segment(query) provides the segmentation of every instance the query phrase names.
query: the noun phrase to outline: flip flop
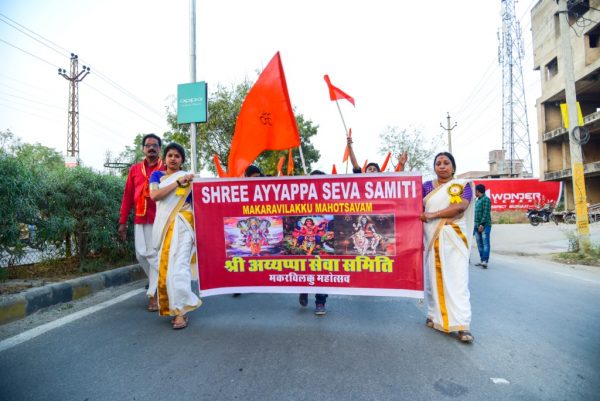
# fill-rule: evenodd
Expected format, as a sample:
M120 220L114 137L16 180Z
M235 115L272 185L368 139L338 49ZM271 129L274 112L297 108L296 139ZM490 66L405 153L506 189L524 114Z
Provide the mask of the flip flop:
M154 300L150 300L148 304L147 310L150 312L157 312L159 309L158 304L155 298Z
M470 331L458 331L458 340L464 343L472 343L474 340L474 338Z
M187 316L183 316L184 321L183 322L183 323L176 324L174 319L173 318L172 324L172 328L175 330L183 329L187 327L188 323L188 318Z

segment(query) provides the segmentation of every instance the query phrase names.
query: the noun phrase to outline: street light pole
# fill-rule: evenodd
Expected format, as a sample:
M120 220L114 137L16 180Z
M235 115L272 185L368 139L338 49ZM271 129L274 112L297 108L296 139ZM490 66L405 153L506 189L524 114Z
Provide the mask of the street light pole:
M195 84L196 80L196 0L190 0L190 72L190 82ZM191 156L191 169L194 174L197 172L197 161L196 138L196 123L192 121L190 128Z

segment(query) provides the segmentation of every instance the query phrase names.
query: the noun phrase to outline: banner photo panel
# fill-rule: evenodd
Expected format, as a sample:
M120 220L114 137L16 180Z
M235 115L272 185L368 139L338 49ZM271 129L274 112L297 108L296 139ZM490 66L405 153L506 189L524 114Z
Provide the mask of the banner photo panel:
M204 179L193 182L193 192L200 295L205 296L232 293L262 292L277 293L321 293L336 294L423 297L423 232L419 216L422 211L422 179L418 174L376 174L288 177L265 177L230 179Z

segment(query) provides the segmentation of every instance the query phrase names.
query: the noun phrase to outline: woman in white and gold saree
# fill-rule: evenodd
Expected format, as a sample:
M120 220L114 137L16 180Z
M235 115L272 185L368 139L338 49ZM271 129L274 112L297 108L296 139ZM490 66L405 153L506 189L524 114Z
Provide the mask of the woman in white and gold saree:
M186 328L188 321L186 313L197 308L201 305L201 301L191 289L192 271L196 266L194 220L191 199L191 183L193 179L193 175L180 170L185 158L185 151L178 143L171 143L164 148L164 160L166 167L166 171L155 171L150 178L150 197L157 202L157 211L153 229L153 245L158 250L159 260L158 268L159 272L157 295L159 314L173 317L171 321L174 330Z
M423 183L424 209L420 219L424 222L424 247L425 289L428 309L426 322L427 326L447 333L456 332L460 341L470 343L474 338L470 331L471 314L470 295L468 287L469 275L469 258L473 227L473 191L471 181L453 178L457 166L451 153L443 152L435 156L434 167L437 179Z

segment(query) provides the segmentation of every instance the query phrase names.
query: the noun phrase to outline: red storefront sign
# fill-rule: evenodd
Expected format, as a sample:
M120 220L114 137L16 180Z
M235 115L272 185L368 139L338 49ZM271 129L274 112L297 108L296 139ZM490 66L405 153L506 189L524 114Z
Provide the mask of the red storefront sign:
M497 211L524 210L548 203L556 204L560 199L562 187L561 182L546 181L542 182L536 179L515 178L517 179L479 179L474 181L474 185L483 184L486 188L486 194L490 198L491 202L492 211Z
M193 191L200 294L204 296L232 293L257 292L342 294L423 297L422 254L423 250L422 227L419 216L422 211L422 181L419 175L377 174L356 175L230 179L214 179L195 181Z

